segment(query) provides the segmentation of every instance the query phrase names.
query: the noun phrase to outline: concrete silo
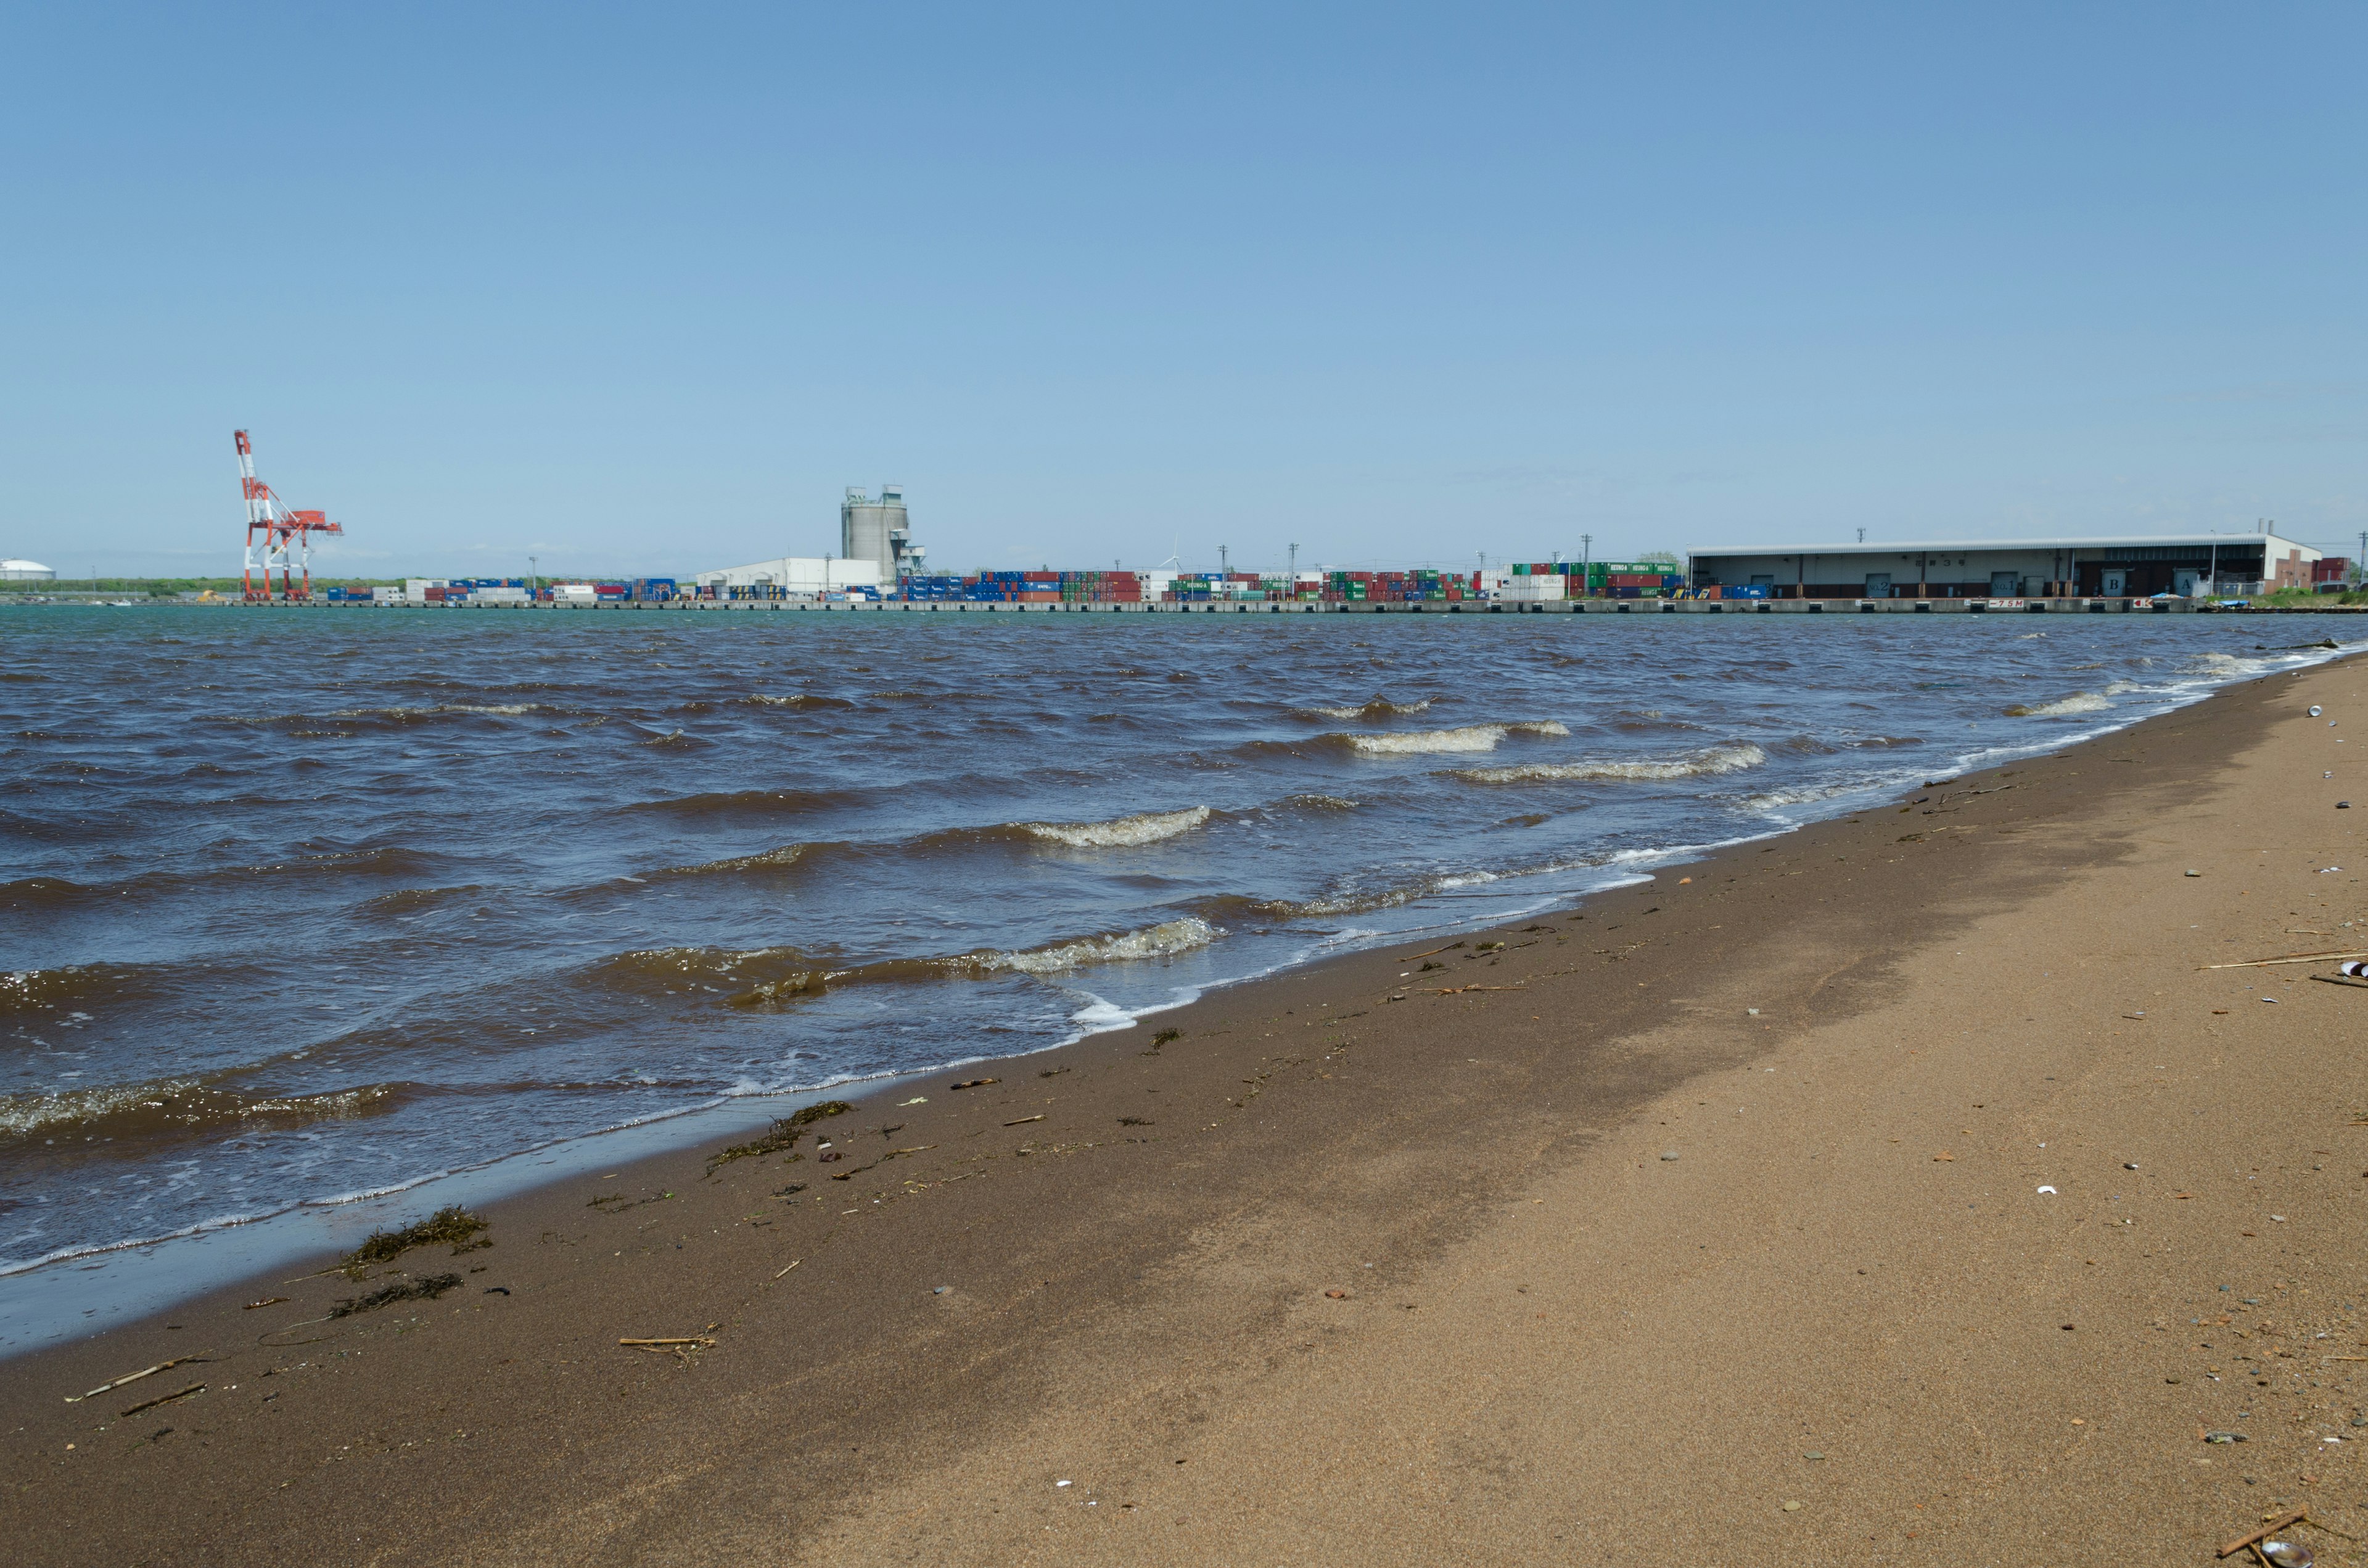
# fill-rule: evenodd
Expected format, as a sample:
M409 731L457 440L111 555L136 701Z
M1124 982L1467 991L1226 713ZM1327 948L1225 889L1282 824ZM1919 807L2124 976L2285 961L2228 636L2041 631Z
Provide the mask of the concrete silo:
M893 585L901 574L919 572L925 551L911 543L905 508L900 485L883 484L880 496L875 501L860 487L848 487L841 509L841 555L847 558L877 563L883 585Z

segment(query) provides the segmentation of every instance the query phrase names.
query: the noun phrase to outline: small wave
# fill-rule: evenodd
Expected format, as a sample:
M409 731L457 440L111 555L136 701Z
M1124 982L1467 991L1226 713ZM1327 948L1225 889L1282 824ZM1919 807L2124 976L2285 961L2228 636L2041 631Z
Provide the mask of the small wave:
M1106 821L1070 824L1030 823L1013 824L1031 835L1075 847L1127 847L1155 843L1198 828L1208 821L1212 813L1208 806L1196 806L1173 812L1139 813Z
M792 843L757 853L713 861L666 868L661 874L672 876L771 872L791 869L814 852L818 846L803 843Z
M1436 879L1425 879L1414 883L1378 889L1344 889L1303 900L1251 899L1237 895L1221 895L1201 902L1200 908L1219 915L1247 915L1270 920L1329 919L1394 908L1420 900L1438 891L1440 885Z
M1755 744L1747 743L1712 747L1682 756L1653 760L1586 762L1567 764L1531 764L1500 767L1458 770L1455 776L1472 782L1488 784L1583 781L1660 781L1728 774L1760 766L1768 760L1766 752Z
M1754 811L1775 811L1789 807L1814 804L1897 785L1898 779L1858 778L1847 779L1778 788L1748 796L1737 802L1743 809Z
M768 1007L824 994L831 975L820 962L797 949L785 947L745 950L686 946L632 950L613 955L590 966L591 980L614 992L646 997L676 997L693 1002L711 999L735 1007Z
M1301 793L1288 797L1284 804L1304 810L1333 812L1349 811L1359 809L1359 802L1343 797L1320 793Z
M2013 717L2053 717L2078 715L2107 710L2112 706L2103 694L2082 692L2047 702L2032 705L2015 704L2004 710L2004 715Z
M73 1016L75 1008L144 1000L172 982L168 966L105 962L0 972L0 1016L49 1012L56 1016Z
M474 884L451 887L403 889L367 900L362 908L375 914L398 916L424 912L437 907L449 900L484 892L483 887Z
M1461 726L1445 730L1361 735L1330 735L1324 739L1366 756L1415 755L1491 751L1510 733L1566 737L1568 729L1554 720Z
M35 877L0 884L0 908L14 910L35 910L65 908L103 895L100 891L65 879L48 877Z
M1406 703L1398 703L1377 696L1360 706L1312 706L1296 709L1294 712L1304 717L1343 721L1379 720L1425 711L1432 706L1433 699L1424 699Z
M1188 916L1143 928L1058 942L1030 949L968 955L954 962L989 971L1003 970L1042 975L1105 963L1173 957L1211 945L1221 934L1217 927L1196 916Z
M295 1127L329 1119L349 1119L393 1108L398 1085L382 1084L313 1095L251 1096L189 1079L167 1079L135 1085L108 1085L51 1093L0 1096L0 1140L114 1140L126 1144L162 1133L184 1133L227 1126Z
M752 705L808 710L826 709L853 710L858 704L847 699L806 694L776 695L757 693L742 699Z
M385 706L355 708L335 710L328 716L336 718L381 718L408 722L448 714L491 716L518 716L538 711L560 711L546 705L530 703L474 704L469 703L443 703L425 706Z

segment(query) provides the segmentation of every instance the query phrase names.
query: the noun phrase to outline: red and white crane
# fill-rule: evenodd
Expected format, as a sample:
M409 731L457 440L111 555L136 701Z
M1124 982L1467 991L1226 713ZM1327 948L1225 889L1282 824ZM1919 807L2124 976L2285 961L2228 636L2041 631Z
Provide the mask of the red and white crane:
M242 582L245 598L249 602L300 601L310 599L309 542L313 534L343 535L342 524L327 521L324 511L287 508L267 483L256 477L251 443L246 430L233 432L246 510L247 527ZM274 591L271 576L275 566L281 575L278 592ZM302 585L295 576L301 569Z

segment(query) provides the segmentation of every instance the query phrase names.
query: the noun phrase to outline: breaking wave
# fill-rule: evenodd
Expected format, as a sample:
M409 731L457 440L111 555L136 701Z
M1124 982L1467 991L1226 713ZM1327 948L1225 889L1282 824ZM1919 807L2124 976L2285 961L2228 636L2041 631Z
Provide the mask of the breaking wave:
M1207 822L1212 813L1208 806L1196 806L1173 812L1139 813L1105 821L1069 824L1029 823L1013 824L1032 836L1075 847L1127 847L1155 843L1196 829Z
M229 1126L296 1127L328 1119L349 1119L394 1108L399 1086L382 1083L321 1094L278 1096L249 1096L188 1079L165 1079L143 1084L97 1086L49 1093L0 1096L0 1141L78 1139L138 1141L160 1133L186 1133Z
M1556 720L1461 726L1443 730L1363 735L1326 735L1325 740L1366 756L1417 755L1491 751L1508 735L1516 733L1546 736L1566 736L1570 731Z
M1565 764L1531 764L1499 767L1457 770L1456 776L1472 782L1488 784L1581 781L1661 781L1728 774L1760 766L1769 759L1765 751L1755 744L1745 743L1711 747L1681 756L1654 760L1587 762Z
M1172 957L1208 946L1221 934L1216 927L1197 916L1189 916L1139 929L1097 935L1022 950L967 955L952 962L988 971L1006 970L1040 975L1110 962Z
M2010 717L2052 717L2078 715L2107 710L2111 705L2106 697L2100 694L2082 692L2047 702L2032 705L2016 704L2004 710L2005 715Z
M1020 949L984 949L954 955L884 960L837 968L791 947L746 949L681 947L635 950L611 956L591 967L594 979L615 990L645 996L674 996L695 1002L707 999L737 1008L773 1007L848 986L974 979L1012 972L1041 976L1106 963L1172 957L1207 946L1223 934L1214 925L1195 915L1144 927L1096 934Z

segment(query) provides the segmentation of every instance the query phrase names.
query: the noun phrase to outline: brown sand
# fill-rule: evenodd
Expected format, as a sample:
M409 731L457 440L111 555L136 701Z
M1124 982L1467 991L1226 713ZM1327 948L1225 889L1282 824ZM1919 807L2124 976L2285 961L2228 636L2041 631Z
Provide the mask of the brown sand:
M1478 949L1366 955L1220 994L1148 1028L928 1081L820 1125L848 1159L740 1160L707 1179L700 1150L496 1204L489 1251L418 1250L373 1280L262 1281L95 1340L8 1363L0 1393L7 1466L0 1533L16 1562L1678 1562L2195 1563L2274 1510L2309 1506L2322 1562L2351 1561L2368 1534L2361 1399L2368 1161L2368 992L2311 980L2332 964L2205 971L2206 962L2368 945L2356 816L2333 803L2368 782L2328 722L2368 714L2360 668L2264 680L2112 737L1677 870ZM445 1297L320 1323L330 1303L392 1279L483 1267ZM74 1405L61 1397L174 1355L211 1357ZM702 1335L716 1345L682 1356L620 1347L620 1336ZM129 1406L202 1381L203 1391L126 1417Z

